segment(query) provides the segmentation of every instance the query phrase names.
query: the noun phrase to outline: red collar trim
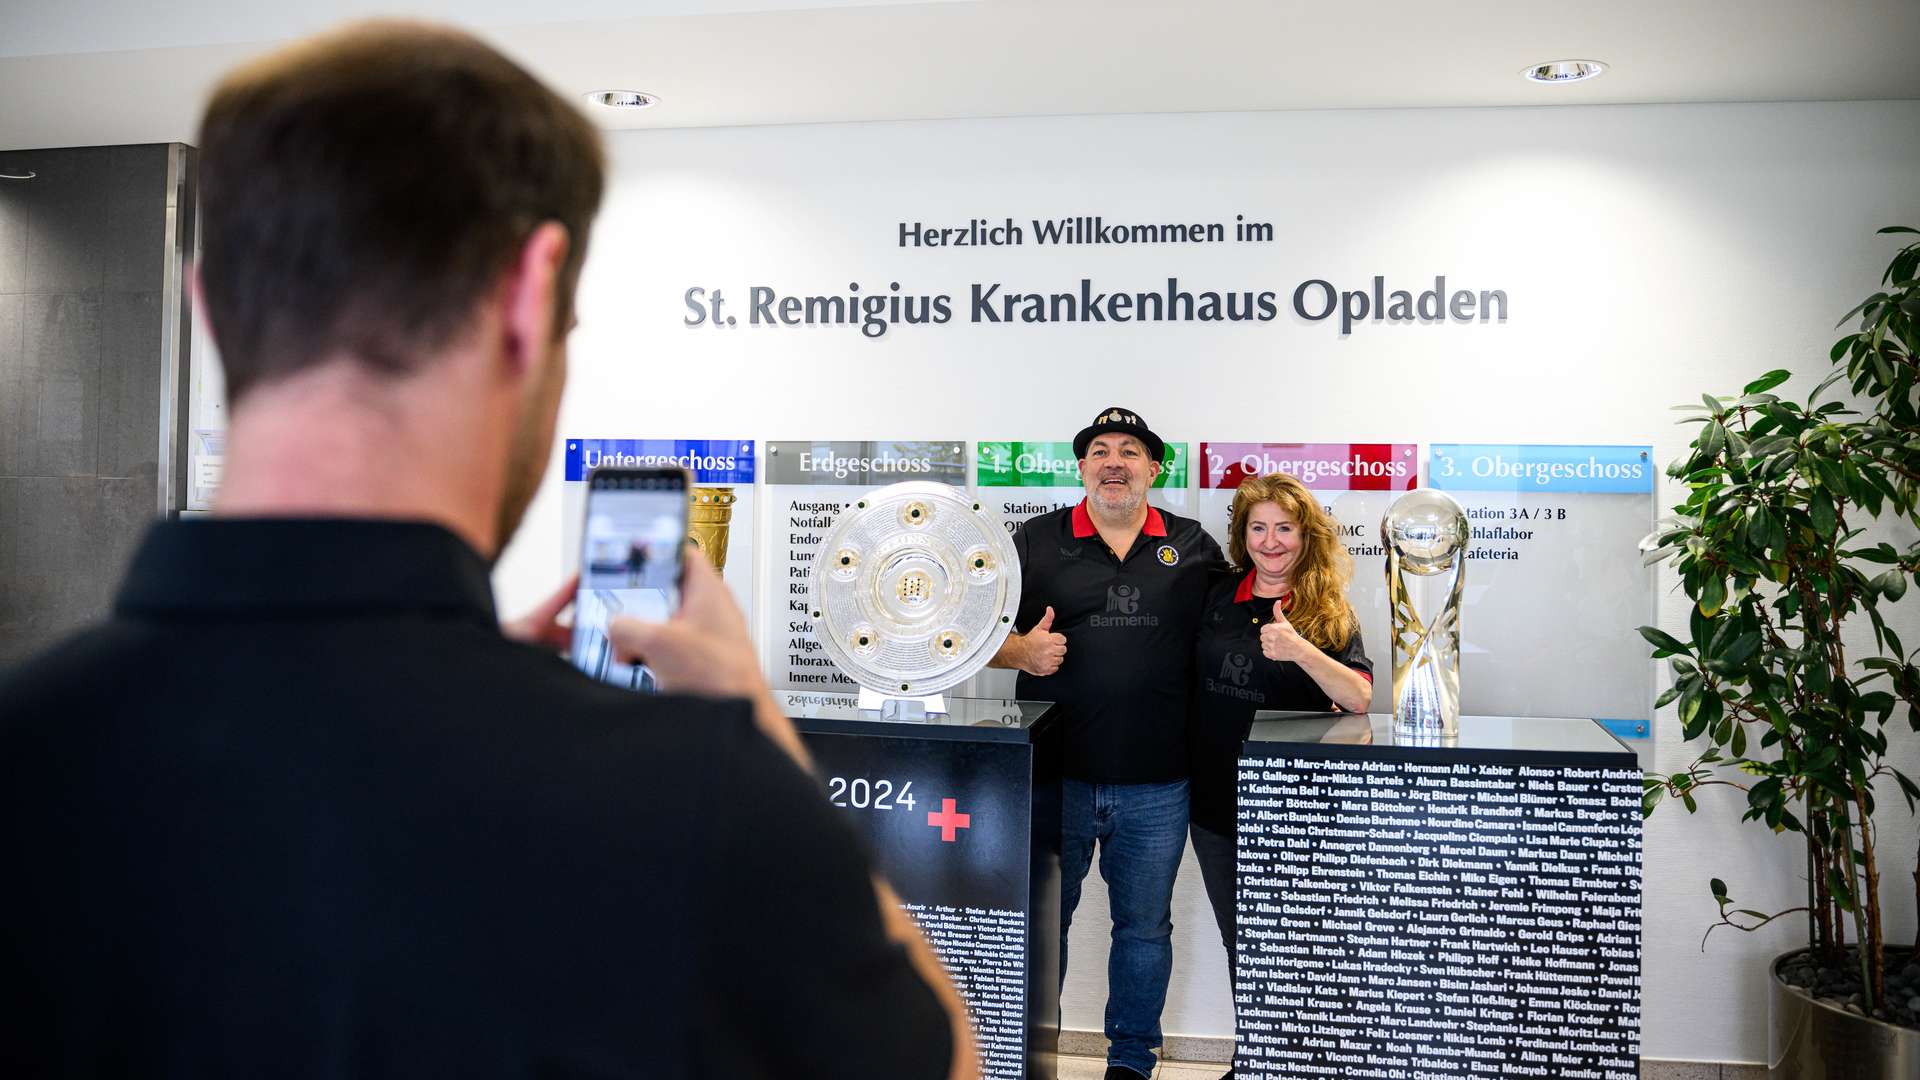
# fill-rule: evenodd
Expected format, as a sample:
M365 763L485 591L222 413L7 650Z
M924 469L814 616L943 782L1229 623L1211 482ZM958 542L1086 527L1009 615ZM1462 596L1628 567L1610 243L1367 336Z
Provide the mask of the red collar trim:
M1092 522L1087 508L1085 498L1080 503L1076 504L1071 513L1071 525L1074 538L1086 538L1095 535L1097 530Z
M1252 594L1256 576L1254 571L1249 571L1241 580L1236 589L1234 603L1247 603L1257 598ZM1283 607L1290 607L1292 594L1288 592L1280 597Z
M1097 531L1090 517L1085 498L1080 503L1076 504L1071 513L1071 524L1073 536L1077 538L1086 538L1095 535ZM1164 519L1157 508L1149 506L1148 511L1142 531L1144 535L1165 538L1168 534Z

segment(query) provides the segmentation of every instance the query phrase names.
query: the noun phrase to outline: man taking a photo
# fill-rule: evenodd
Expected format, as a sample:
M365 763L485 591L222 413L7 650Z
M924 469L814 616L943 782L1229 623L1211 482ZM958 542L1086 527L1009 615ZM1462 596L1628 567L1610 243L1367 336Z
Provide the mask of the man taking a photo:
M615 623L614 641L679 696L640 697L589 681L551 653L501 636L487 574L538 487L554 434L576 286L605 177L598 136L574 108L474 37L419 25L370 24L300 44L231 74L216 90L200 131L201 293L226 369L230 414L228 468L214 521L155 526L138 552L110 618L0 682L0 843L9 853L9 888L0 891L0 1074L275 1076L973 1077L976 1065L963 1009L936 961L800 763L804 752L756 667L741 616L710 566L689 551L682 612L667 624Z

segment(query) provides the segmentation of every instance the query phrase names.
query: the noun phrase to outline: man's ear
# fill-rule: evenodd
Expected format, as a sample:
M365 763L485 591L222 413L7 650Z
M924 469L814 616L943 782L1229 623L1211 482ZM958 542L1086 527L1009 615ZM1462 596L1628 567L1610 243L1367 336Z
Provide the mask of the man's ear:
M548 352L548 347L557 336L555 317L560 291L560 280L570 243L566 227L550 220L537 226L522 246L514 263L509 269L503 289L502 331L505 339L507 359L516 374L524 374Z

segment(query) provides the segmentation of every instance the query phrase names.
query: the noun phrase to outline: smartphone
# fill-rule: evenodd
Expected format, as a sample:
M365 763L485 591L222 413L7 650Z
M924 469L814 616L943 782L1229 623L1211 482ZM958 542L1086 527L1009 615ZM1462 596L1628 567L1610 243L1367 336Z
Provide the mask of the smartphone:
M580 582L575 605L571 658L575 666L594 679L642 692L657 691L654 674L644 666L620 663L607 634L608 621L618 615L663 622L679 608L691 478L685 469L602 467L588 475Z

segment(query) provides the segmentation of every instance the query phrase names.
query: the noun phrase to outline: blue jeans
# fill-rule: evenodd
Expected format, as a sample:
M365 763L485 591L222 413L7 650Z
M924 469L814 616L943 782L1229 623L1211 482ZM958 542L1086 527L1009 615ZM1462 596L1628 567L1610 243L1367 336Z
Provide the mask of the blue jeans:
M1188 821L1188 782L1122 785L1094 784L1068 779L1062 783L1061 976L1067 971L1067 934L1098 841L1101 875L1108 887L1112 923L1105 1030L1109 1043L1108 1062L1149 1076L1157 1063L1152 1050L1162 1044L1160 1021L1172 965L1171 893L1185 845Z

